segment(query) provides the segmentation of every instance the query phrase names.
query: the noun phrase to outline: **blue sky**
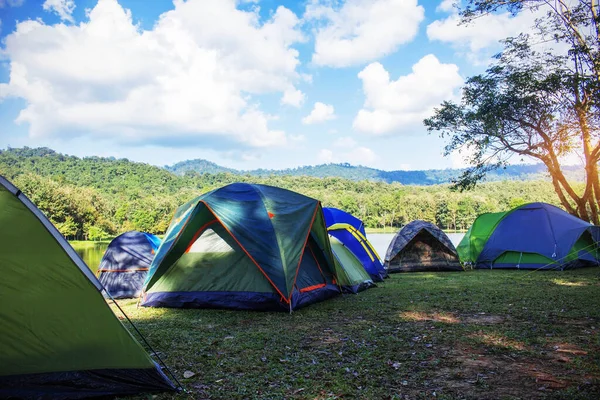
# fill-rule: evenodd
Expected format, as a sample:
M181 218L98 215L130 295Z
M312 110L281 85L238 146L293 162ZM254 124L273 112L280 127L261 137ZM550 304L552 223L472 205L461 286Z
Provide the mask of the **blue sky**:
M456 99L465 78L483 71L498 48L498 40L528 30L535 16L530 13L514 17L507 14L490 15L469 26L458 26L453 0L312 0L308 1L160 0L0 0L0 147L47 146L66 154L111 156L160 165L201 157L225 166L242 169L285 168L329 162L349 162L388 170L460 167L466 165L459 154L443 158L444 140L426 133L421 121L443 100Z

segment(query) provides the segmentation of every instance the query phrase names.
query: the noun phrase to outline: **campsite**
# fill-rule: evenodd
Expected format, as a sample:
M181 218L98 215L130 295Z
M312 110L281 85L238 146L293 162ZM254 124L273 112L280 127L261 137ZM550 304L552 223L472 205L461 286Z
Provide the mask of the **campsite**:
M500 217L495 233L522 211L543 214L544 224L527 224L534 241L519 240L514 250L527 253L532 260L537 249L553 247L554 252L542 267L520 270L520 260L507 269L511 257L500 257L479 269L453 270L455 264L445 256L456 248L442 231L421 221L395 234L386 253L386 266L398 249L398 237L412 254L402 262L412 271L422 259L425 270L381 275L375 286L362 262L351 250L360 249L368 266L378 253L369 242L361 220L337 209L322 209L318 201L277 187L237 183L208 192L179 207L164 238L133 232L117 236L108 247L99 266L89 268L48 219L20 190L2 177L0 220L13 226L20 217L19 227L7 238L13 250L1 255L6 274L0 293L16 300L18 307L0 309L4 321L2 351L9 360L0 371L0 395L7 397L61 396L135 395L140 392L157 392L156 398L304 398L323 399L352 398L594 398L600 393L599 346L600 302L596 227L552 206L536 203L519 206ZM271 253L254 251L261 242L252 237L245 223L276 241ZM36 281L36 290L18 290L18 283L25 279ZM334 234L343 227L338 246L330 246L327 229ZM431 272L431 259L450 267L448 271ZM30 240L45 250L24 256ZM567 238L561 229L572 235L565 247L556 244L556 237ZM460 242L483 243L470 235L480 229L469 231ZM42 307L27 307L35 299L50 300ZM88 349L81 360L73 353L75 348ZM585 238L593 244L584 247L571 244ZM570 224L552 225L555 218L567 218ZM487 232L488 241L495 246L502 242ZM352 265L362 271L362 276L348 271ZM47 353L58 355L56 363L50 362ZM431 256L431 251L444 254L441 260ZM485 243L479 254L478 261L489 246ZM45 266L50 262L59 268L53 271ZM109 306L118 320L110 318ZM52 290L55 283L64 289ZM545 240L544 231L553 234Z
M344 399L419 400L600 399L600 0L0 0L0 399L49 400L112 399L117 400L331 400Z

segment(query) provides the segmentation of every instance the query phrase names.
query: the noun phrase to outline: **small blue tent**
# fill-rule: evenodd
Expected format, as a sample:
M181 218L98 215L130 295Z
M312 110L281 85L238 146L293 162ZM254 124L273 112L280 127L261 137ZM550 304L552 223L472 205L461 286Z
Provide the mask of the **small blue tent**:
M475 268L562 269L599 265L598 241L600 240L600 228L569 214L560 208L544 203L529 203L504 213L484 214L478 217L459 245L459 251L462 261L473 263Z
M329 207L323 209L327 229L329 234L340 241L361 263L374 282L381 282L387 275L379 256L372 245L367 239L363 223L361 220L346 212L336 208Z
M111 241L102 259L97 272L99 280L113 298L133 298L139 296L148 272L149 267L160 244L160 239L154 235L147 233L135 231L130 231L120 235Z

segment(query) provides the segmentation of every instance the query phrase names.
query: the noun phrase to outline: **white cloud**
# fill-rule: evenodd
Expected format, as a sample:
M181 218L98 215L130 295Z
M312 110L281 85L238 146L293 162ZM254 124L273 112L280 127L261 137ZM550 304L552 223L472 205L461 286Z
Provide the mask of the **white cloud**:
M302 119L302 124L313 124L335 119L336 117L334 113L334 106L326 104L320 102L316 102L313 109L310 114Z
M265 23L261 21L257 10L245 11L237 9L235 0L174 1L174 9L161 15L152 30L145 31L133 24L131 14L114 0L99 0L88 16L89 20L75 25L60 24L49 26L38 20L19 22L15 31L6 37L4 53L11 63L10 82L0 85L0 99L10 96L25 99L26 105L15 121L29 124L29 135L33 137L92 135L104 139L111 137L122 142L172 145L200 145L225 150L232 147L282 145L287 139L285 132L270 129L268 123L273 117L261 111L252 96L263 93L286 93L300 77L296 70L299 63L297 51L290 46L303 39L296 14L280 6Z
M376 154L370 149L366 147L361 146L354 149L348 153L344 156L344 160L354 165L358 164L365 165L371 164L375 162L377 158Z
M303 92L292 87L292 88L285 90L282 98L280 103L290 105L296 107L300 107L304 102L305 98L305 94Z
M356 142L353 138L349 137L340 137L332 144L336 147L340 147L347 148L356 146Z
M313 80L313 76L311 74L301 73L300 76L306 83L312 84Z
M70 22L74 22L72 14L76 6L74 0L46 0L43 4L43 9L47 11L53 12L59 16L61 20L65 20Z
M516 36L522 32L529 33L533 32L532 28L536 19L544 15L545 11L541 8L536 11L524 10L514 17L508 12L490 14L480 17L465 25L459 25L460 17L456 9L445 19L435 21L427 26L427 37L432 41L436 40L444 43L448 43L460 51L465 52L470 60L479 64L487 64L490 56L500 49L499 41L511 36ZM445 0L440 7L446 2Z
M398 132L402 129L414 127L421 124L422 120L430 115L435 107L439 105L442 101L455 98L457 89L464 83L455 64L442 64L434 55L429 54L417 62L412 68L412 72L391 82L389 74L381 64L377 62L370 64L357 75L363 81L363 91L366 97L363 109L359 111L353 122L353 126L356 130L376 135L388 134Z
M461 148L453 151L450 155L450 159L452 167L453 168L461 169L470 167L472 164L470 161L475 154L475 148L468 146L464 146Z
M304 135L300 134L296 135L291 135L289 136L290 142L293 146L293 144L298 144L302 143L306 141L306 137Z
M451 11L455 9L454 5L460 2L460 0L442 0L442 2L437 6L436 11L450 12Z
M315 22L318 26L315 30L315 49L312 59L314 64L335 67L343 67L360 64L374 60L396 51L400 45L412 41L417 34L419 25L424 18L424 8L418 5L416 0L348 0L340 7L332 7L329 2L314 0L306 8L304 19Z
M321 149L318 154L317 158L319 162L324 163L328 163L333 162L334 159L332 150L326 149Z

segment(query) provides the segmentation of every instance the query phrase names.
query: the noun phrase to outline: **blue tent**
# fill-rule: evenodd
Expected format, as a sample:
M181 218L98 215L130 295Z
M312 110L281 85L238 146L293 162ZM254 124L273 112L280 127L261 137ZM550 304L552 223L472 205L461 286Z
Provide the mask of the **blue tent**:
M363 221L348 213L339 209L330 207L328 208L323 208L323 211L328 232L332 236L339 240L361 263L374 282L381 282L387 275L379 256L371 244L366 237Z
M569 214L560 208L544 203L531 203L516 208L506 213L493 214L492 223L486 221L484 228L476 227L479 219L486 218L485 214L477 219L459 246L463 261L474 261L476 268L558 269L572 268L599 264L598 255L598 242L600 238L600 228Z
M113 298L131 298L138 297L140 293L151 263L157 250L160 245L160 239L154 235L147 233L135 231L130 231L120 235L111 241L102 259L97 272L100 281Z

